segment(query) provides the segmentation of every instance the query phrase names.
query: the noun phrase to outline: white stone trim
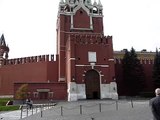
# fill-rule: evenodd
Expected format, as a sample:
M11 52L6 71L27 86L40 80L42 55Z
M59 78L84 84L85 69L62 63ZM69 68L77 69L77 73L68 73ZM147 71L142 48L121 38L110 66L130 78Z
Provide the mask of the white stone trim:
M79 64L78 66L78 64L74 66L78 67L91 66L92 68L93 65L81 65ZM95 66L105 67L109 67L109 65L94 65Z
M71 26L71 29L74 30L89 30L87 31L92 30L94 29L89 28L75 28Z
M75 82L68 82L68 90L67 88L68 96L68 101L77 101L78 100L77 93L77 86Z
M109 67L109 65L101 65L101 67Z
M67 32L62 30L59 32L69 34L80 34L84 35L82 34L87 35L85 34L92 35L103 35L100 33L94 33L82 32L84 33L80 32Z
M90 12L88 8L84 6L83 2L80 2L77 7L73 10L73 13L75 13L81 8L86 11L89 16Z
M67 61L76 60L76 58L69 58L69 60Z
M113 61L114 63L114 59L108 59L108 61Z
M101 90L101 99L108 98L114 99L118 99L117 86L116 82L112 82L109 84L102 84L101 87L102 85Z
M60 76L59 81L65 81L67 79L65 77L61 77Z
M85 84L77 84L77 95L78 99L86 99L86 88Z
M50 92L50 89L38 89L35 91L40 92Z
M0 98L13 98L15 96L13 95L0 95Z

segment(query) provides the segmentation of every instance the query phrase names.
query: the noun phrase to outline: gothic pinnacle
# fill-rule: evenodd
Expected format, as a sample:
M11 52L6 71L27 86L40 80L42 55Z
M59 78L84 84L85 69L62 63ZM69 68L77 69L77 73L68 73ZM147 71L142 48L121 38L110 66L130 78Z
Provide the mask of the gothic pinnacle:
M102 6L101 1L99 0L98 3L99 6Z

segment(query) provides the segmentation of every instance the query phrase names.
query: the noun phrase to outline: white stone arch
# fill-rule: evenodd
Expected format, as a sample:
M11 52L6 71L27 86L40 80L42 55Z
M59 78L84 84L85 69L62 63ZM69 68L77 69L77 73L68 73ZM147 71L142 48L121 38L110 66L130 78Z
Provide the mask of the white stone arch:
M89 16L90 11L89 10L84 4L83 2L80 2L78 5L73 11L74 15L79 9L83 8L81 9L85 9L83 10L86 11L86 12Z

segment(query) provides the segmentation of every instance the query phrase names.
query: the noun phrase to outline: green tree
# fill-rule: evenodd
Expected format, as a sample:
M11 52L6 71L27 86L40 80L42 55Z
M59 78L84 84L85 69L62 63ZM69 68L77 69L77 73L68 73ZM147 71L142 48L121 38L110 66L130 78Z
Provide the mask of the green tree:
M28 96L28 84L22 84L18 89L16 92L16 99L23 100L25 100Z
M160 51L159 53L158 49L156 49L156 54L154 59L153 72L153 77L154 87L156 88L160 87Z
M125 54L122 61L123 73L123 78L125 85L127 89L127 95L132 96L138 95L143 89L144 87L144 83L145 77L143 67L140 63L140 60L139 60L135 51L134 48L131 48L130 53L127 49L125 52Z

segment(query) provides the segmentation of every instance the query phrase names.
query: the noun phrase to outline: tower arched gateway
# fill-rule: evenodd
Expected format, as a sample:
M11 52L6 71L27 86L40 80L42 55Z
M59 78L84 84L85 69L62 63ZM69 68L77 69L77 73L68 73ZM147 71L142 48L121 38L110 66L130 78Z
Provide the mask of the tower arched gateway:
M85 80L86 92L86 98L89 99L100 99L100 77L99 73L95 70L92 69L92 70L87 71L85 76Z

